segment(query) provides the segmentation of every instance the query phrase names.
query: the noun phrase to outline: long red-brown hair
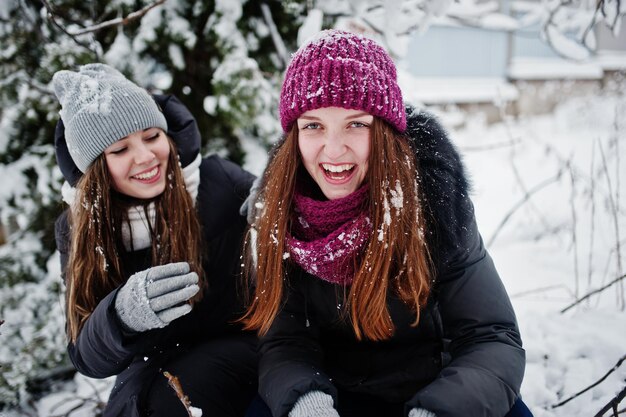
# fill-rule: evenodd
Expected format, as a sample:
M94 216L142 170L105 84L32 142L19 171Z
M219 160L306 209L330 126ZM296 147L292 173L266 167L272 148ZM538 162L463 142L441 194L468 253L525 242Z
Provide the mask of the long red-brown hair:
M129 199L114 191L104 154L100 155L87 170L77 184L75 201L70 211L71 245L66 274L67 291L66 296L67 331L70 341L75 342L84 324L102 298L126 281L127 273L119 258L120 253L125 251L122 236L122 224L128 221L128 210L130 206L142 205L150 228L152 265L160 265L172 262L187 261L192 270L198 273L202 288L204 281L201 259L201 233L199 221L191 197L186 189L175 146L169 138L170 150L166 175L168 182L163 193L154 199L146 200ZM155 206L155 221L152 225L146 209L152 201ZM201 290L194 302L203 295Z
M370 129L371 147L365 181L369 183L369 217L373 225L373 232L357 265L356 272L347 299L349 317L357 339L386 340L396 331L387 307L387 296L390 289L415 312L414 326L418 324L420 317L420 307L426 303L430 289L430 259L424 235L425 223L420 203L416 162L407 138L399 134L385 122L375 117ZM248 254L247 275L255 277L255 294L246 313L242 319L247 329L257 329L260 335L266 334L283 304L284 281L287 277L288 260L282 260L286 251L285 237L290 228L293 211L292 201L298 173L302 172L302 163L298 148L298 129L295 125L278 146L265 172L259 197L259 213L246 238L245 245Z

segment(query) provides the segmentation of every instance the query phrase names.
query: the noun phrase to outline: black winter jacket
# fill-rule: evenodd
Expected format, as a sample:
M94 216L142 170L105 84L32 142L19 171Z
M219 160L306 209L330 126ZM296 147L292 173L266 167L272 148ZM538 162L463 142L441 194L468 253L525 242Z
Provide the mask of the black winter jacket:
M83 327L75 344L69 342L68 351L71 360L78 371L90 377L100 378L118 375L103 416L139 416L139 407L147 389L162 367L171 358L184 354L187 348L202 341L228 334L241 332L240 326L232 325L232 320L242 315L243 309L240 299L239 269L242 238L246 225L245 218L239 216L238 211L249 190L254 177L236 165L214 155L203 160L200 167L200 183L196 204L203 230L203 237L208 253L203 265L208 282L208 288L202 300L195 305L191 313L176 320L166 327L141 333L129 333L123 329L114 309L115 290L102 299ZM182 165L188 165L199 152L200 138L195 122L184 106L174 96L155 96L168 121L168 134L177 143ZM56 134L57 159L68 182L74 185L81 175L69 158L61 124ZM70 245L70 235L67 209L56 222L56 239L61 258L64 280ZM128 276L152 266L149 249L120 254ZM255 335L242 333L242 337L250 338L253 346Z
M472 204L468 196L468 184L459 155L438 122L430 115L407 108L409 136L416 154L420 185L427 219L427 237L434 263L434 285L428 304L423 309L418 327L410 327L415 315L393 294L388 295L388 307L397 330L391 339L381 342L357 342L349 322L341 318L344 289L310 275L294 265L288 280L285 303L267 335L261 339L260 393L276 417L286 416L300 396L311 390L323 391L337 398L337 388L378 397L388 402L405 404L406 414L411 408L419 407L432 411L439 417L502 417L509 411L518 395L524 371L525 357L514 312L502 283L477 230Z

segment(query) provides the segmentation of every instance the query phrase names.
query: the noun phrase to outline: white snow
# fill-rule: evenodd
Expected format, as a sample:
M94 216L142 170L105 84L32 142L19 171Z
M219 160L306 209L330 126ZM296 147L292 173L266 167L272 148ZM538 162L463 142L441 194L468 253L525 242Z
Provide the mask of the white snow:
M442 104L451 103L489 103L515 100L519 95L518 88L502 79L496 78L466 77L412 77L407 70L398 68L398 81L406 101L414 103Z
M592 80L598 80L602 78L603 74L603 70L601 66L592 62L588 62L580 63L558 58L540 58L516 57L512 61L508 71L508 76L513 79L522 80L540 80L563 79Z

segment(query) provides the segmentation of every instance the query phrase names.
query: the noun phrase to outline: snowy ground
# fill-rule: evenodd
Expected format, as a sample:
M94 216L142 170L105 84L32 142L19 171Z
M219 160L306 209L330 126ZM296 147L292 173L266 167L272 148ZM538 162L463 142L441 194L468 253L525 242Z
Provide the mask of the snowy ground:
M614 93L565 101L553 114L539 117L527 117L488 126L477 116L466 117L464 127L450 132L463 154L474 184L474 200L479 227L515 305L527 354L527 370L521 393L536 417L592 417L626 385L626 363L585 394L557 408L552 407L600 379L626 352L626 313L623 308L624 286L615 285L563 314L559 311L592 290L601 287L624 273L624 265L619 265L617 259L626 260L626 188L626 97ZM92 416L95 401L105 400L111 381L94 381L78 375L73 382L60 387L55 392L40 400L30 414L6 411L0 417L34 416L62 416L85 399L90 399L70 415L74 417ZM257 173L263 168L265 156L251 143L245 143L250 154L248 168Z
M611 369L626 352L626 313L623 308L624 286L614 286L563 314L559 311L592 290L601 287L624 273L624 265L618 270L615 219L619 227L622 263L625 255L626 218L624 214L626 167L626 98L611 94L600 97L584 97L563 103L552 115L522 119L485 128L479 120L470 120L466 128L453 133L458 145L464 152L466 164L474 182L474 202L480 228L516 308L527 353L527 368L522 390L523 397L537 417L568 416L593 416L626 386L626 364L621 367L598 386L561 407L550 408L595 382ZM527 193L531 195L527 202L520 204ZM503 224L503 219L512 212L511 216Z

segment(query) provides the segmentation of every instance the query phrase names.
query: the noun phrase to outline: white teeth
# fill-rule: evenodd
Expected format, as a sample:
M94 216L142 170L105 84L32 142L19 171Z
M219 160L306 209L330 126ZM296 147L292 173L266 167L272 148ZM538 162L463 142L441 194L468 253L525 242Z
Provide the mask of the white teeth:
M322 164L322 167L326 170L331 172L338 173L352 169L355 165L355 164L332 165L328 164Z
M152 178L156 175L158 171L158 167L155 167L155 168L148 172L140 174L134 176L132 177L138 179L143 180L147 180Z

